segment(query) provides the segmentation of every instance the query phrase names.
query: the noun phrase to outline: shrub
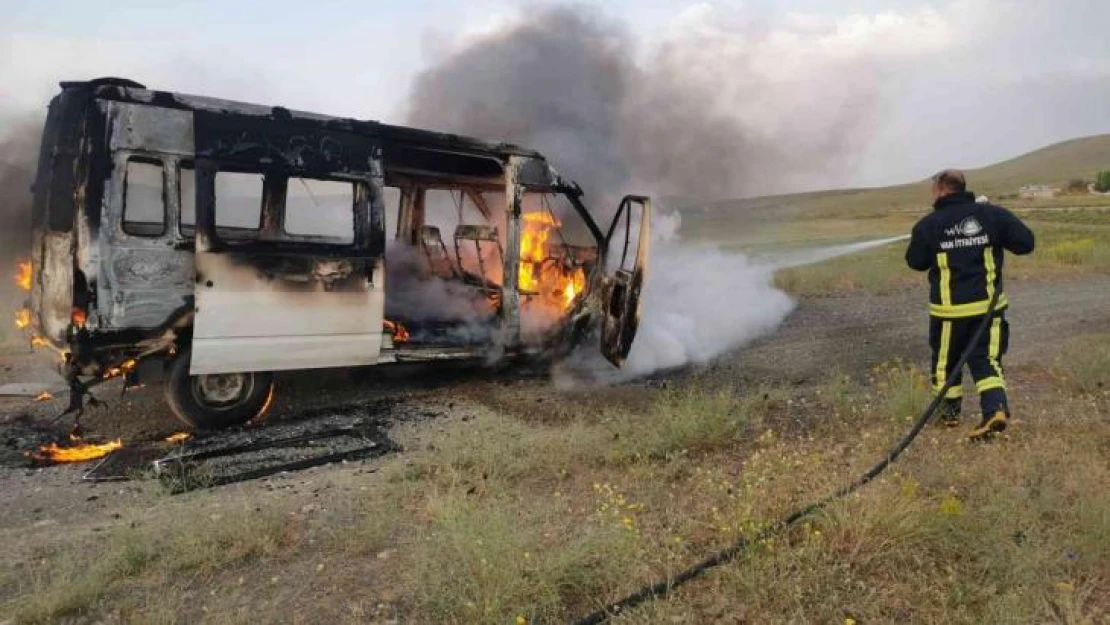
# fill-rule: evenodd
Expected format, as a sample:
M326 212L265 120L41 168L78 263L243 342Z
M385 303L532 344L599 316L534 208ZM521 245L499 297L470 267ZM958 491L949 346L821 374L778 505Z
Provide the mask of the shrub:
M1110 171L1100 171L1096 178L1095 190L1101 192L1110 192Z
M918 368L901 360L896 360L892 362L880 365L874 369L873 373L876 386L883 395L887 413L896 419L910 420L917 417L924 409L931 398L931 389L928 376Z

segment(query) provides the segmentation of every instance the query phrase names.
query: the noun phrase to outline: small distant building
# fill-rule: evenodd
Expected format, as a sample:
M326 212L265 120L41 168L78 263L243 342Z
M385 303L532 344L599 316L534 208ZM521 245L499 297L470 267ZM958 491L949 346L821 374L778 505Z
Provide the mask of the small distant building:
M1060 189L1048 185L1038 184L1031 184L1029 185L1023 185L1020 189L1019 194L1022 199L1041 199L1054 198Z

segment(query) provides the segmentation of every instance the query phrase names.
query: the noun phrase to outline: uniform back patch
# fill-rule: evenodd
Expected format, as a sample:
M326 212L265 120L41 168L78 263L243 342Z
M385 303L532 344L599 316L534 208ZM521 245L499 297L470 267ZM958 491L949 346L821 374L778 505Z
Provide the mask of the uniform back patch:
M958 224L945 230L946 236L956 236L973 237L979 235L984 229L978 220L973 216L969 216L960 221Z

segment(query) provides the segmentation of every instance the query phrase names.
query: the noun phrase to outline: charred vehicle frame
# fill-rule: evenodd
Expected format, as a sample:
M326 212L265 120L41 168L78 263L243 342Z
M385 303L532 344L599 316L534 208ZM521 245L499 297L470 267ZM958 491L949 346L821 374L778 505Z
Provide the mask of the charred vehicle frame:
M71 409L79 410L90 386L114 377L164 382L166 400L176 416L197 427L215 428L244 423L264 413L273 393L272 371L375 365L389 362L498 357L565 350L598 327L603 355L619 367L629 352L638 322L650 231L650 199L625 196L608 230L599 227L584 204L582 189L557 174L540 153L512 145L378 123L153 90L122 78L66 83L50 104L33 192L31 324L37 340L61 354L62 372L71 387ZM423 251L433 269L438 258L451 278L488 300L491 312L488 336L475 344L449 345L404 341L403 320L386 320L387 187L398 195L394 240ZM548 261L566 276L574 274L556 323L535 338L522 335L522 317L537 294L521 287L524 198L528 193L562 198L589 231L589 245L559 245ZM426 222L425 194L432 189L448 190L478 207L487 223L457 225L448 249L439 230ZM344 230L314 230L324 205L344 219ZM476 248L476 270L463 268L463 249ZM234 215L233 205L250 207L247 220ZM490 206L490 192L502 199L500 211ZM482 245L496 248L485 256Z

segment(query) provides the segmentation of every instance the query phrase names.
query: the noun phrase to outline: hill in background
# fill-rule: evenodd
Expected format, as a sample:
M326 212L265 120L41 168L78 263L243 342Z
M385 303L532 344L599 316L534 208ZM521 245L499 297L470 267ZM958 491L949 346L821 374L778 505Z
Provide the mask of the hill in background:
M679 204L683 219L683 233L694 238L723 239L722 234L770 223L781 223L807 219L883 219L894 213L919 212L927 208L930 201L927 178L915 182L887 187L832 190L721 201L697 206ZM1060 142L987 167L966 170L970 188L978 194L985 194L1015 208L1104 205L1110 204L1110 198L1085 195L1062 195L1049 200L1027 201L1016 197L1021 186L1028 184L1047 184L1065 188L1071 179L1093 180L1099 170L1110 170L1110 133Z

